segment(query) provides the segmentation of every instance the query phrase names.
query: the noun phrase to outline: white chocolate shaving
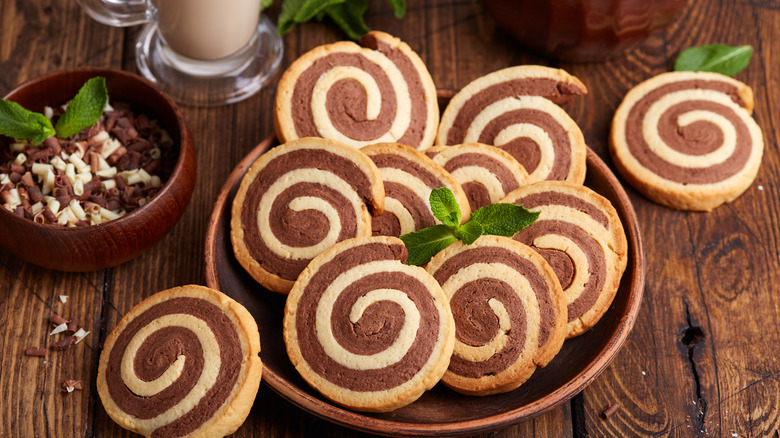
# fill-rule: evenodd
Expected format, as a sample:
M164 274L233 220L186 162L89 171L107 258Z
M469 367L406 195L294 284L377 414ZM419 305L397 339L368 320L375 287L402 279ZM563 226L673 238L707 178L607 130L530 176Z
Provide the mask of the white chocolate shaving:
M67 330L67 323L62 323L54 328L50 333L50 336L64 332Z

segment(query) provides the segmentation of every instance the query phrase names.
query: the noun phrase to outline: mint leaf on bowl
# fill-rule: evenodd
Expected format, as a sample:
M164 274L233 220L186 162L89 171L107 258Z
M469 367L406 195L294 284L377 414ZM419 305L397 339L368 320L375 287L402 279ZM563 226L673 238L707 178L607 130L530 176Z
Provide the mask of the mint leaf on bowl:
M439 188L432 191L429 198L431 209L435 217L443 223L406 234L400 237L408 250L407 265L424 265L439 252L458 240L470 245L482 235L497 235L511 238L516 233L534 223L539 216L540 212L532 212L519 205L509 204L492 204L481 208L472 213L469 220L460 226L461 214L460 209L452 192L446 188Z
M683 50L675 61L674 71L699 71L720 73L732 77L746 68L749 63L754 49L748 45L734 47L722 44L714 44L694 47Z
M99 77L95 77L90 79L84 84L76 95L69 103L66 111L58 120L55 127L57 137L62 138L67 138L96 123L102 114L108 100L105 78Z
M29 140L36 145L55 135L60 138L67 138L96 123L103 113L108 99L105 78L95 77L88 80L69 103L66 111L57 121L56 126L52 126L51 121L42 114L28 110L16 103L0 98L0 134L13 138Z
M20 139L27 139L37 145L55 134L55 130L50 121L42 114L27 110L17 103L3 99L0 99L0 135L4 135L10 137Z

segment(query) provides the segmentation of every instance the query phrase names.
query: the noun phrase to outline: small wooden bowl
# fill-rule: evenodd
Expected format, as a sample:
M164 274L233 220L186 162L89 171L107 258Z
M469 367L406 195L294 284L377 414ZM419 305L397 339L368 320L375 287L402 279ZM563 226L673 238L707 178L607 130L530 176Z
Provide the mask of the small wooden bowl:
M193 138L179 109L171 98L150 82L136 75L121 70L101 68L81 68L53 73L24 83L10 92L4 99L14 101L32 111L42 112L44 107L60 105L72 98L89 78L100 76L105 77L110 101L122 101L129 102L157 120L169 133L178 147L178 159L162 190L147 204L120 218L94 226L69 228L51 224L39 224L15 215L0 206L0 245L22 260L54 270L80 272L97 270L118 265L135 257L158 241L171 230L183 213L190 200L194 188L196 169L196 159ZM8 147L9 138L1 137L0 147Z
M286 296L264 290L244 270L233 255L230 238L230 218L232 201L243 177L253 162L268 149L278 144L273 136L262 142L243 159L229 176L218 197L207 229L205 252L205 272L207 285L230 296L245 306L256 319L261 335L264 382L283 397L306 411L337 424L366 432L394 436L446 436L467 435L497 430L541 414L557 406L579 393L603 371L618 352L632 328L639 310L644 287L645 265L637 218L627 194L605 163L591 149L587 150L587 178L585 184L610 200L617 210L627 235L629 260L619 290L609 310L595 326L583 335L566 341L558 355L544 368L537 370L525 384L511 392L483 397L472 397L456 393L439 384L412 404L392 412L377 414L356 412L335 405L309 386L300 376L288 358L283 340L282 323Z

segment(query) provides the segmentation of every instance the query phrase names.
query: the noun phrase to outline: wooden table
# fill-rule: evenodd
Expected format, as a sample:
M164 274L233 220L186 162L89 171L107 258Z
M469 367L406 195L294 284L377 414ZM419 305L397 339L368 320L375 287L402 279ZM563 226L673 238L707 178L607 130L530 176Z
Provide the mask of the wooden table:
M589 146L608 162L607 137L612 114L627 90L642 80L670 69L677 54L686 47L717 42L754 45L755 54L748 68L737 77L756 90L755 118L764 131L766 142L763 164L755 182L740 198L707 214L676 211L655 204L627 188L639 218L647 258L647 279L643 305L633 331L613 363L580 395L539 417L498 432L497 437L643 435L772 436L780 426L780 294L780 123L780 4L775 0L696 1L664 32L652 37L639 49L611 62L587 65L564 64L530 54L496 28L477 0L410 1L406 18L396 21L386 1L372 1L367 18L370 27L390 32L408 42L424 59L438 87L457 89L480 75L511 65L538 64L560 66L582 79L592 92L566 109L582 128ZM116 268L86 273L56 273L19 261L0 248L0 394L0 436L129 436L107 416L95 391L96 368L103 341L124 313L146 296L177 285L203 282L204 231L218 190L235 164L272 131L273 85L247 101L221 108L183 108L197 141L198 177L193 200L180 222L166 238L140 257ZM106 66L135 71L134 44L139 29L117 29L98 24L84 14L74 0L3 0L0 4L0 91L2 95L24 80L58 69L82 66ZM305 413L263 386L248 420L236 436L358 436L354 432ZM78 317L91 333L81 344L43 360L22 355L26 346L49 344L47 317L52 313ZM314 46L343 38L330 24L306 24L285 35L284 66ZM65 395L59 388L64 378L84 380L84 390ZM611 403L620 404L620 412L604 421L599 414ZM60 303L58 295L69 295L67 303ZM269 14L276 18L278 5Z

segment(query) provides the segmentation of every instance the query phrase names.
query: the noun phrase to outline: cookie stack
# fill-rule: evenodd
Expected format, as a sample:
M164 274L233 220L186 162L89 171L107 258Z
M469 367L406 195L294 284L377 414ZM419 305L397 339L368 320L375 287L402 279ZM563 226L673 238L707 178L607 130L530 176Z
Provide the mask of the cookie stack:
M626 263L626 240L616 212L606 199L584 187L586 146L580 128L558 105L588 92L584 84L564 71L538 66L513 67L478 78L454 96L440 120L435 87L419 57L402 41L381 32L371 32L358 44L344 42L317 47L294 62L280 80L275 107L277 136L282 143L259 158L244 176L232 205L231 238L236 259L262 287L287 295L283 332L289 358L306 381L329 399L350 409L378 412L393 410L411 403L439 381L463 394L486 395L514 390L555 357L567 337L576 336L595 324L612 302ZM432 190L443 186L453 192L466 222L469 212L496 202L518 203L542 212L536 224L514 237L482 236L469 246L458 241L435 256L425 268L406 265L407 251L398 236L439 224L428 201Z

